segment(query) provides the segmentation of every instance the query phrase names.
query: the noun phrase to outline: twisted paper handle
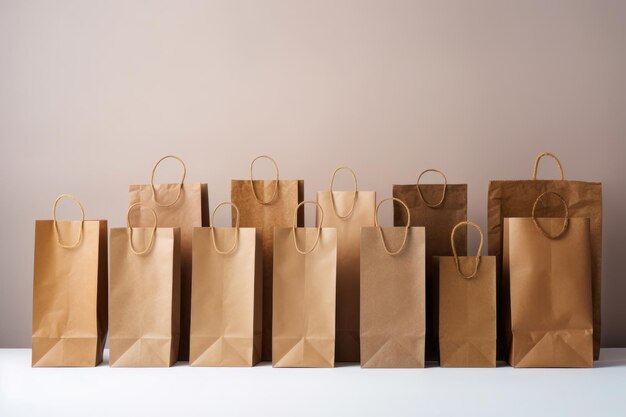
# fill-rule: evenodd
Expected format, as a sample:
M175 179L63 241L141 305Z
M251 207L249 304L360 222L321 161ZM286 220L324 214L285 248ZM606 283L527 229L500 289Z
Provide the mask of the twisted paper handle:
M405 248L407 241L409 231L410 223L410 212L408 206L401 200L397 198L391 197L390 198L386 198L380 201L376 207L375 214L375 225L378 229L383 248L388 255L394 256L398 254ZM385 241L382 229L379 225L378 218L378 214L379 208L385 201L394 201L400 203L405 209L407 213L407 223L405 227L405 231L402 243L398 250L394 251L390 251Z
M221 255L227 255L233 252L237 248L239 241L239 226L240 216L238 207L233 203L229 201L225 201L217 205L213 211L211 218L211 225L215 225L215 219L214 221L215 214L220 207L224 205L228 205L232 206L235 210L236 214L235 231L235 241L233 245L229 250L223 251L218 248L216 242L215 231L215 227L213 226L210 227L212 238L213 246L216 252Z
M279 169L274 159L266 155L262 155L253 159L250 165L250 184L252 191L254 197L259 204L264 205L268 205L272 203L278 195L279 179ZM268 159L273 165L275 169L276 173L275 185L273 194L269 201L264 201L259 198L254 187L253 173L253 169L254 163L259 159Z
M150 185L151 183L152 196L156 206L163 207L169 207L174 205L180 198L187 170L185 165L181 158L173 155L168 155L163 157L158 161L157 161L152 170ZM183 172L181 180L179 184L178 191L176 198L170 203L161 203L157 200L155 187L154 184L154 178L156 170L159 164L166 159L174 159L178 160L181 164L183 168Z
M74 248L78 246L82 240L85 217L84 209L80 201L73 196L69 194L62 194L58 196L53 205L53 223L54 227L57 237L57 242L61 247L69 249ZM56 209L59 201L64 198L67 198L71 200L76 203L79 207L81 212L81 223L79 231L79 235L77 239L74 243L70 245L66 245L61 242L56 216Z
M356 175L354 171L350 167L344 166L336 169L333 174L331 179L330 186L330 194L332 207L334 212L337 217L343 220L351 216L354 210L358 195L358 183ZM354 195L351 206L348 212L344 215L339 214L337 209L333 192L333 187L335 179L336 174L342 170L346 170L350 172L353 178L354 182Z
M458 272L463 278L467 279L471 279L477 275L481 259L481 253L483 245L484 239L483 233L480 227L476 223L469 221L463 221L454 226L450 237L452 250L456 266ZM475 259L475 267L473 273L470 275L465 275L461 270L459 258L456 250L454 237L457 229L464 225L468 225L473 227L479 232L480 236L480 241L479 245Z
M419 174L416 184L418 193L420 198L428 207L432 208L436 208L442 205L445 199L447 187L447 178L444 173L436 169L426 169ZM443 190L441 198L437 203L430 203L424 199L419 183L421 178L424 174L429 172L434 172L439 174L444 178Z
M127 225L129 240L129 245L131 252L137 255L143 255L149 252L152 248L154 243L156 231L157 223L157 216L155 211L150 207L144 205L140 203L133 203L129 208L127 212ZM154 222L148 245L141 251L136 250L134 246L132 237L133 229L130 223L130 215L131 211L135 208L143 208L149 209L152 214L154 219Z

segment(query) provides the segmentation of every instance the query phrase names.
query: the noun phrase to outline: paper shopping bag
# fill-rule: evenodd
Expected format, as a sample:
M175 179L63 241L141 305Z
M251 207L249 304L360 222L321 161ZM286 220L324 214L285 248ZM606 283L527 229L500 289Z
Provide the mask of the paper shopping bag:
M305 203L316 204L322 214L321 206L313 201L304 201L296 206L293 216L292 228L275 228L273 309L272 362L273 367L333 367L335 358L336 269L337 261L337 236L336 229L323 227L323 213L318 228L296 228L298 208Z
M272 312L274 227L291 227L291 217L297 205L303 201L304 191L304 182L300 180L280 180L278 167L273 159L267 156L259 156L252 161L250 168L250 180L231 180L231 201L239 208L241 227L252 227L261 229L263 242L263 331L262 360L272 360ZM273 163L276 173L276 180L253 180L252 175L252 169L255 162L260 158L267 159ZM300 227L304 225L304 215L298 215L297 224ZM233 212L233 223L235 221Z
M601 289L602 237L602 184L598 182L590 182L565 180L563 170L560 161L552 154L546 152L539 155L535 161L533 172L531 180L490 181L488 195L488 231L489 255L501 256L503 252L503 223L505 217L530 217L530 211L536 198L541 194L549 190L557 193L564 197L569 203L569 213L571 217L589 218L590 224L590 233L592 280L593 312L594 330L593 334L594 346L594 359L598 359L599 355L601 330ZM537 180L537 172L539 161L543 156L549 156L555 160L561 173L561 180ZM560 209L558 205L541 204L541 217L561 217Z
M428 169L420 173L415 184L393 185L393 197L398 198L406 203L409 208L411 216L411 226L420 227L425 227L426 243L426 360L437 360L439 351L438 346L437 302L438 298L437 292L438 288L437 256L452 256L449 241L450 234L455 225L467 219L467 184L448 184L446 176L441 171L434 169ZM444 180L444 185L432 184L420 184L421 177L428 172L440 173ZM407 216L401 207L395 205L394 212L394 226L401 226L407 223ZM458 250L461 255L465 255L467 251L466 242L466 229L461 227L458 231L459 241Z
M137 203L129 208L127 216L127 228L111 228L110 259L110 342L110 367L168 367L175 363L178 356L180 312L180 260L181 233L179 228L165 228L157 227L157 215L150 207L144 207L153 214L153 226L148 228L131 227L131 216L134 209L142 209L141 205Z
M425 232L423 227L410 227L410 215L408 207L400 200L387 198L381 201L376 208L376 213L382 203L389 200L396 201L407 210L407 222L405 227L382 228L376 220L376 227L363 227L361 237L361 287L360 296L361 366L368 368L424 368L425 318Z
M329 191L322 191L317 193L317 200L325 214L324 222L326 227L333 227L337 229L337 297L336 320L336 361L353 361L358 362L360 358L359 333L360 271L360 241L361 227L374 227L375 220L376 193L372 191L359 191L357 179L355 174L349 167L339 167L332 175ZM339 170L348 170L354 177L355 191L332 191L335 177ZM319 226L320 217L316 221Z
M453 257L438 257L439 277L439 335L440 367L496 367L496 313L496 258L492 256L481 256L483 244L483 234L479 226L472 222L467 221L458 223L452 231L450 239ZM477 229L480 234L480 243L476 256L458 256L456 252L455 232L465 225L469 225Z
M504 288L508 290L509 312L506 325L509 344L509 363L515 367L592 367L593 360L592 263L590 222L588 218L570 218L568 206L562 196L550 191L540 195L533 206L530 218L504 218ZM539 202L549 194L556 195L565 207L565 218L536 218L535 210Z
M64 193L55 200L53 207L53 220L37 220L35 226L35 238L32 325L32 367L67 366L95 366L101 362L108 327L107 306L108 265L107 250L107 220L85 220L84 210L80 202L70 195ZM56 221L56 207L61 198L69 198L76 202L80 208L82 216L80 221Z
M193 238L193 265L190 358L190 366L253 366L261 360L262 315L262 246L261 233L254 228L239 228L238 207L231 202L222 202L214 209L210 228L195 228ZM214 220L217 209L226 204L230 204L237 213L235 228L216 228Z

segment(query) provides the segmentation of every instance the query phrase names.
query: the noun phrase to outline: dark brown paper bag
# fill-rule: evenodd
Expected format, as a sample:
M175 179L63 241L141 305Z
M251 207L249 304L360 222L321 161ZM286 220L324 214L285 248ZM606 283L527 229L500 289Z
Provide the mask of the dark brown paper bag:
M134 204L129 208L126 228L112 228L110 248L110 367L168 367L175 363L178 356L180 311L180 228L157 228L157 214L151 209L154 224L149 228L130 227L133 208L141 208L141 204Z
M501 256L503 252L502 248L503 222L505 217L530 217L530 211L536 198L544 192L551 190L563 196L569 202L569 212L571 217L581 217L590 219L590 230L592 265L593 318L594 322L594 359L598 359L600 346L601 324L601 266L602 258L601 254L602 232L602 183L565 180L562 167L558 159L550 153L542 153L536 158L531 180L490 181L488 196L488 231L489 255ZM553 157L561 172L561 180L537 180L537 170L540 159L545 156ZM561 217L561 209L558 205L550 204L542 205L539 217Z
M263 240L263 331L262 360L272 360L272 296L274 233L274 227L291 227L294 210L303 200L304 192L304 182L300 180L280 180L278 168L275 161L267 156L259 156L252 161L250 168L250 180L231 180L231 201L239 208L241 227L252 227L261 229ZM260 158L268 159L273 163L276 170L276 180L252 180L252 165ZM299 228L304 225L304 214L298 214L297 224ZM235 220L233 212L233 225Z
M320 205L312 201L304 201L296 206L293 216L292 228L275 228L274 255L273 330L272 363L273 367L333 367L335 356L335 329L337 238L336 229L323 227L323 213ZM298 209L304 203L316 204L322 213L320 224L317 228L296 228Z
M363 227L361 235L361 286L360 297L361 367L376 368L420 368L424 366L425 314L425 231L423 227L409 227L410 215L406 206L400 199L392 198L407 209L407 222L406 227L380 228L376 220L376 227ZM376 213L382 203L391 199L387 198L381 201L376 208Z
M360 358L359 333L360 271L360 241L361 227L374 227L375 220L376 193L372 191L359 191L355 173L349 167L341 167L334 171L331 181L329 191L317 192L317 200L325 214L324 222L326 227L333 227L337 229L337 298L336 321L336 361L353 361L358 362ZM342 169L347 170L352 174L355 184L355 191L333 191L333 185L336 174ZM320 219L316 220L318 227Z
M262 244L261 233L254 228L240 228L238 217L234 228L215 228L214 216L217 208L229 203L238 214L237 206L226 201L214 208L211 228L195 228L193 238L193 268L190 355L190 366L253 366L261 360L262 324Z
M453 257L438 257L439 275L439 342L441 367L496 367L496 362L497 311L496 306L496 258L492 256L481 256L483 244L483 234L479 226L473 222L465 221L458 224L452 231L450 239ZM480 234L480 243L476 256L457 256L454 236L459 227L470 225L477 229Z
M86 221L82 205L72 196L63 194L56 199L53 208L53 220L36 220L35 233L32 333L32 367L65 366L95 366L101 362L108 327L107 306L108 285L107 224L105 220ZM56 206L61 198L70 198L78 204L83 215L80 221L56 221Z
M508 289L510 308L510 320L507 316L507 332L509 343L509 363L515 367L593 367L592 264L592 257L590 247L590 222L588 218L574 218L569 216L568 207L562 196L558 196L566 207L565 218L535 218L535 206L532 210L531 218L504 218L504 288ZM547 194L552 192L546 192L537 197L537 202Z
M450 234L455 225L467 219L467 184L448 184L446 176L440 171L433 169L428 169L419 174L416 184L402 185L393 185L393 197L398 198L408 205L411 216L411 226L418 227L425 227L426 241L426 360L437 360L439 351L438 344L437 302L438 298L437 292L438 288L437 256L452 256L449 242ZM428 172L440 173L444 180L443 186L438 184L419 184L421 177ZM394 205L394 226L401 226L406 224L407 218L405 211L400 207ZM459 243L457 247L461 255L466 255L467 251L466 229L464 227L458 230Z
M189 360L189 335L191 300L192 250L192 234L195 227L209 226L208 188L206 184L185 184L186 167L183 161L175 156L169 155L160 159L153 168L151 176L151 183L146 185L129 185L129 206L139 203L153 209L157 214L160 227L172 228L179 227L181 232L181 298L180 321L180 339L179 360ZM159 164L164 160L170 158L178 160L183 165L183 174L181 182L177 184L154 184L154 175ZM131 213L131 223L140 227L150 227L152 223L152 216L144 211L136 210Z

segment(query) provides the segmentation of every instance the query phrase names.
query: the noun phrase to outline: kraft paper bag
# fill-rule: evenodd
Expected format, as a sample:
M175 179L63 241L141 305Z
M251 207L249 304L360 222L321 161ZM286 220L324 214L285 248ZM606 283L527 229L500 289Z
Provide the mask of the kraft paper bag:
M157 227L157 216L154 210L143 206L153 215L153 225L149 228L131 227L132 210L142 208L141 204L134 204L129 208L126 228L112 228L110 247L110 342L110 367L168 367L175 363L178 356L180 332L180 310L181 232L179 228L165 228Z
M503 223L505 217L530 217L530 210L536 198L541 194L549 190L558 193L568 201L570 217L590 218L590 235L591 255L594 334L594 360L599 358L601 327L601 299L602 227L602 184L598 182L589 182L565 180L563 170L560 161L552 154L546 152L539 155L535 161L531 180L490 181L488 195L488 231L489 255L502 256L503 250ZM548 156L554 159L557 164L561 174L561 180L537 180L537 172L539 161L543 156ZM549 204L541 204L540 217L558 217L562 216L559 205Z
M410 221L409 209L400 199L388 199L381 200L376 209L376 213L383 202L392 200L401 204L407 210L407 222L405 227L382 228L376 220L376 227L363 227L361 237L361 288L360 295L361 307L360 311L361 353L361 366L365 368L424 368L425 329L425 227L409 227Z
M254 228L239 228L238 214L234 228L195 228L193 238L193 266L190 359L190 366L253 366L261 360L262 314L262 244L261 233ZM229 202L225 202L218 205L214 210L211 222L214 226L215 213L222 205L229 204L238 213L237 206Z
M497 312L496 305L496 258L492 256L481 256L483 244L483 233L479 226L472 222L467 221L458 223L452 231L450 240L453 257L438 257L439 275L439 333L440 367L496 367ZM477 229L480 234L480 242L476 257L460 256L456 255L455 234L464 225L469 225Z
M157 214L160 227L171 228L180 228L181 234L181 298L180 321L180 339L179 360L189 360L189 335L191 300L192 250L192 234L195 227L209 226L208 184L188 184L184 183L187 171L184 162L176 156L169 155L160 159L153 167L150 185L129 185L129 206L138 203L153 209ZM166 159L174 159L179 161L184 169L180 184L154 184L154 178L156 170L159 164ZM136 210L131 213L131 222L139 227L152 227L152 218L149 212Z
M304 180L280 180L278 167L273 159L265 155L254 158L250 167L250 180L231 180L231 201L239 207L241 227L252 227L261 229L263 241L263 331L262 360L272 360L272 309L274 231L274 227L291 227L292 222L291 217L299 203L303 202L304 192ZM276 180L254 180L252 174L253 165L259 159L267 159L273 164L276 171ZM298 214L297 225L301 228L304 224L304 215ZM233 212L233 225L235 220Z
M438 277L437 256L452 256L449 240L452 229L460 222L467 220L467 184L448 184L445 174L435 169L428 169L420 173L415 184L401 185L393 185L393 197L398 198L408 205L411 217L411 226L418 227L425 227L426 241L426 360L437 360L439 351L438 344L437 302L438 298L437 292L438 288L437 281ZM421 177L428 172L440 173L444 181L444 185L434 184L420 184ZM394 226L401 226L407 223L407 215L401 207L395 205L394 212ZM458 230L459 243L458 250L461 255L466 255L467 251L466 228L464 227Z
M337 297L336 320L336 361L360 361L359 331L360 273L360 241L361 227L374 227L375 220L376 193L372 191L359 191L357 179L355 174L349 167L340 167L333 173L329 191L322 191L317 193L317 200L325 214L324 222L326 227L333 227L337 229ZM354 177L355 191L332 191L335 177L339 170L348 170ZM317 218L317 226L321 219Z
M567 204L563 197L553 192L547 192L540 195L533 206L531 218L504 218L504 287L509 290L510 318L507 317L507 333L509 344L509 363L515 367L593 367L592 265L590 219L570 217ZM535 218L535 209L538 202L548 194L556 194L566 208L564 218Z
M55 200L53 207L53 220L37 220L35 224L35 236L32 327L32 367L70 366L95 366L101 362L108 327L107 306L108 267L107 246L107 222L103 220L85 220L84 210L80 202L70 195L64 193ZM80 221L56 221L56 206L63 197L75 201L80 208L82 216Z
M320 205L312 201L304 201L296 206L293 216L293 224L291 228L275 228L273 309L272 362L273 367L333 367L335 358L335 332L337 237L336 229L323 227L323 212ZM316 204L321 213L320 224L317 228L296 228L298 208L305 203Z

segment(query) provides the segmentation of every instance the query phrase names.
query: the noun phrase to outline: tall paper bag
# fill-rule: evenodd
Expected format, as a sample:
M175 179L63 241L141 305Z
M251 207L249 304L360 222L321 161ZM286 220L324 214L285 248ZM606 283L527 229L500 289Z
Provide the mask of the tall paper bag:
M359 191L356 175L349 167L341 167L336 169L332 176L329 191L322 191L317 193L317 200L325 214L324 222L326 227L333 227L337 229L337 297L336 320L336 361L360 361L359 331L360 275L360 241L361 227L373 227L375 222L376 193L372 191ZM346 191L333 191L334 178L340 170L348 170L353 176L355 187L354 192ZM319 226L321 220L318 215L317 223Z
M381 228L376 220L376 227L362 227L361 244L361 290L360 294L361 306L361 366L368 368L424 368L425 316L425 232L423 227L410 227L410 216L408 207L400 200L387 198L381 201L376 208L376 213L383 202L390 200L400 203L407 211L407 222L406 227Z
M35 232L32 333L32 367L65 366L94 366L101 363L108 325L107 308L108 265L107 250L107 220L85 220L84 209L78 200L67 194L63 194L56 199L53 208L53 220L36 220ZM80 208L82 216L80 221L56 221L56 207L61 198L69 198L76 202Z

